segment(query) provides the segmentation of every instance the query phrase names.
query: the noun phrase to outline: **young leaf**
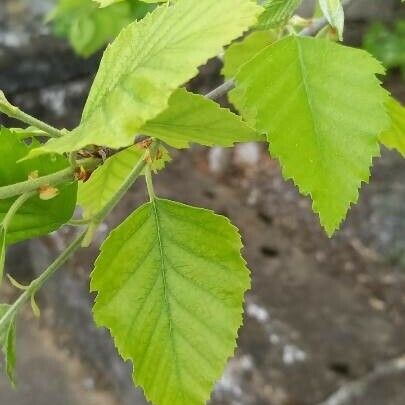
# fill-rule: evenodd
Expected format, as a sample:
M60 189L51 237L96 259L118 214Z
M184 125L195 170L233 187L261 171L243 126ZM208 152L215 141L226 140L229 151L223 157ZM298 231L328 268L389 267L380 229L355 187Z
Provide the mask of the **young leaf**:
M111 200L116 194L130 174L133 168L144 156L145 150L136 145L122 151L107 159L105 163L97 168L92 174L89 180L84 183L79 183L78 204L84 208L84 218L91 218L100 212ZM161 155L160 159L154 161L151 168L156 171L164 168L166 163L170 161L170 156L165 148L160 147L159 155Z
M300 4L303 0L265 0L264 5L265 11L260 15L258 24L258 28L260 29L279 28L286 24Z
M4 369L8 378L13 386L15 386L15 376L16 354L16 329L15 320L13 317L0 331L0 346L3 351L5 359L5 365ZM0 318L6 313L10 306L5 304L0 304Z
M169 107L154 119L150 121L142 128L140 132L157 138L176 148L188 148L190 143L196 143L208 146L232 146L238 142L262 141L266 138L258 134L251 128L238 116L226 109L220 107L217 103L202 96L188 92L184 89L179 89L174 92L169 101Z
M77 183L72 183L59 186L59 195L51 200L45 202L38 197L33 197L22 206L14 216L7 230L6 241L12 243L49 233L57 229L72 217L76 203ZM5 128L0 128L0 149L2 157L0 161L0 187L28 180L29 175L37 170L40 176L46 175L68 167L68 162L60 156L41 156L34 159L20 161L37 143L33 142L31 146L26 145L17 139L15 135ZM0 222L1 222L17 197L0 200Z
M244 293L249 287L249 273L240 254L241 240L236 228L225 218L208 211L165 200L157 199L139 208L113 232L103 245L91 278L91 289L98 292L93 314L98 325L109 327L121 356L134 362L134 381L142 386L147 397L156 405L202 405L206 403L215 382L220 376L228 358L234 351L237 332L242 320L242 308Z
M392 149L396 149L405 158L405 108L397 101L393 98L391 98L387 104L388 113L391 119L391 125L389 129L383 132L380 136L380 140L387 148Z
M340 40L343 41L343 34L345 18L344 11L341 0L319 0L319 4L322 11L330 25L336 29Z
M361 182L368 182L373 157L379 154L378 136L388 126L387 115L384 106L388 96L381 87L375 74L384 74L384 68L366 52L346 47L324 40L292 36L266 48L242 68L237 76L236 103L243 115L256 122L257 129L268 133L271 154L281 161L285 178L292 178L304 195L311 195L313 202L313 210L319 214L321 223L330 235L336 230L348 211L350 204L356 202Z
M79 149L90 144L120 147L131 144L134 135L147 121L152 119L167 108L169 98L175 89L197 74L197 67L219 53L223 46L239 36L254 23L261 8L250 0L180 0L171 6L163 5L158 7L141 21L133 23L123 30L118 37L105 53L85 107L80 126L69 135L49 141L41 150L60 153Z

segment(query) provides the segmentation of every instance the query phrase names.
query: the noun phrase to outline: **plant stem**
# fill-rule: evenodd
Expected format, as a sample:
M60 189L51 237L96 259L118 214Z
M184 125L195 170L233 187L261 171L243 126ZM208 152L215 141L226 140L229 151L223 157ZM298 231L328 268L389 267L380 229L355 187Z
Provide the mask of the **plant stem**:
M10 185L2 187L0 187L0 200L10 198L19 195L37 190L43 186L56 186L62 183L75 180L75 170L71 167L59 171L52 174ZM89 158L77 162L78 167L82 166L86 169L91 170L98 166L100 162L100 159L94 158Z
M82 241L85 235L85 232L81 232L76 238L61 254L39 277L32 281L28 287L10 307L0 320L0 333L8 324L25 303L29 301L34 294L39 290L54 273L62 267L75 251L79 249Z
M154 190L153 182L152 177L152 173L150 165L147 165L145 169L145 176L147 188L151 203L152 202L156 199L156 194Z
M226 94L235 87L234 82L233 80L228 80L221 85L211 91L205 95L205 97L213 100L217 100L218 99Z
M31 191L33 192L28 192L23 194L16 199L9 209L4 218L2 222L2 227L3 225L4 230L7 230L13 218L17 212L26 201L35 195L36 195L36 191Z
M31 126L33 126L43 131L51 137L56 138L62 137L64 134L62 131L22 111L17 107L11 104L6 98L3 92L0 90L0 111L12 118L14 118Z

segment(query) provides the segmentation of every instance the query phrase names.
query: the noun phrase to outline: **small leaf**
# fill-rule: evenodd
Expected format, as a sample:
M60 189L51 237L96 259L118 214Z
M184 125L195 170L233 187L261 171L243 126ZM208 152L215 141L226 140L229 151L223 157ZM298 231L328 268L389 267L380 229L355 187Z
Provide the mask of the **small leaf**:
M380 136L380 140L387 148L392 149L396 149L405 158L405 108L399 102L392 98L391 97L387 105L387 110L389 115L391 119L391 125L389 129L383 132Z
M13 317L0 331L0 345L3 351L5 359L5 365L4 369L8 378L13 386L15 386L15 376L16 354L16 329L15 320ZM11 306L4 304L0 304L0 320L5 314Z
M344 11L341 0L319 0L320 7L323 13L330 25L334 27L337 30L339 38L342 42L343 38L343 34L345 18Z
M350 48L325 40L292 36L267 47L243 67L236 77L237 87L233 99L243 116L256 124L256 129L267 132L271 154L280 159L285 179L293 179L303 194L312 196L313 210L319 214L321 223L330 236L345 217L351 203L357 202L359 189L362 182L368 182L373 157L379 155L378 135L389 125L384 105L388 97L374 74L384 74L384 68L370 55L364 51Z
M91 144L106 146L117 148L130 145L133 141L134 136L145 124L167 108L170 96L178 88L198 73L197 68L209 59L220 53L223 47L242 34L255 22L261 8L250 0L180 0L172 5L161 5L139 22L134 22L124 29L105 53L85 106L80 126L71 133L59 139L52 139L35 153L53 152L60 153L77 150Z
M188 92L184 89L177 89L169 101L169 107L162 113L154 119L150 121L142 128L140 132L157 138L176 148L185 148L190 146L190 143L196 143L207 146L232 146L238 142L264 141L265 137L259 135L243 121L240 117L226 109L220 107L217 103L202 96Z
M158 199L139 208L109 236L103 245L91 277L91 290L99 292L93 310L97 325L109 327L122 358L134 361L134 381L143 387L147 397L156 405L202 405L206 403L215 382L221 375L227 360L233 353L238 329L242 320L242 306L245 291L249 288L249 272L240 254L242 244L237 230L226 218L205 210L165 200Z

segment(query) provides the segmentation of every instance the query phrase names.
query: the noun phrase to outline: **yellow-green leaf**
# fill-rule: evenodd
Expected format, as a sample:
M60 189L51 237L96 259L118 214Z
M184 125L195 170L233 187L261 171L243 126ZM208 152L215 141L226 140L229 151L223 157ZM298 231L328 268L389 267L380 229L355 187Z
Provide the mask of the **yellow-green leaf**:
M360 183L368 181L373 157L379 155L378 136L389 124L384 106L388 97L375 75L384 73L383 66L366 52L347 47L326 40L291 36L266 48L243 67L236 77L237 85L235 101L242 114L255 123L258 130L267 132L271 154L280 160L285 178L294 180L302 193L312 197L314 211L319 214L321 223L330 236L339 226L351 204L357 202Z
M209 211L165 200L157 199L142 206L112 233L103 245L91 278L91 289L98 292L94 310L94 316L98 325L109 328L122 357L134 363L134 381L143 387L146 395L155 405L204 405L208 399L215 382L221 375L227 360L233 353L238 329L242 320L242 307L244 295L250 284L248 270L240 254L241 240L236 228L225 218Z
M141 133L158 138L170 145L176 148L184 148L189 147L190 143L196 143L207 146L232 146L238 142L265 141L265 137L258 134L255 130L250 127L237 115L229 111L229 109L221 108L217 103L202 96L188 92L184 89L179 89L174 92L169 101L169 107L154 119L150 121L142 128Z
M219 53L225 45L238 37L254 23L262 8L250 0L180 0L172 5L161 5L139 22L135 22L124 29L105 53L85 107L80 126L70 134L58 139L50 140L40 151L61 153L82 148L90 144L118 147L126 146L132 143L134 136L146 122L152 119L167 108L169 99L174 90L197 74L197 67Z

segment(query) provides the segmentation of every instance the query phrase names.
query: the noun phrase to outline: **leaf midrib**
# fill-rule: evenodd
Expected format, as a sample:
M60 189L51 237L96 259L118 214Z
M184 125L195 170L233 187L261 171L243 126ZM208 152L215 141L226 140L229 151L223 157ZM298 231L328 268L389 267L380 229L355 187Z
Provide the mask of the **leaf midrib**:
M179 368L177 353L174 340L173 331L172 318L171 314L169 298L168 297L169 293L166 276L165 263L165 256L163 242L160 227L160 222L157 202L156 198L151 198L151 204L156 228L159 251L161 258L160 266L160 270L162 278L164 294L164 304L166 311L169 323L169 337L173 355L174 359L176 373L180 386L179 392L184 402L184 390Z
M317 154L316 159L321 169L320 173L324 173L325 168L323 164L323 149L320 142L320 135L321 131L319 130L318 125L313 116L316 116L315 109L311 94L309 88L305 66L303 51L300 42L296 37L295 42L297 47L299 58L299 65L302 79L302 83L304 88L308 106L310 113L311 117L311 121L313 129L313 133L315 134L314 138L319 154Z

